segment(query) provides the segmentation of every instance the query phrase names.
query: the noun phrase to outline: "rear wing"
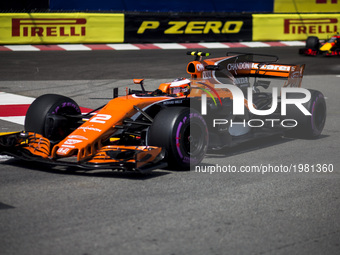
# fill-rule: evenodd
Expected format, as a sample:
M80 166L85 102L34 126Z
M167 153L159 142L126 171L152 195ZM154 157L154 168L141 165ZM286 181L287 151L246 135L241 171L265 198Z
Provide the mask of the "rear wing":
M265 65L267 64L262 65L259 63L253 63L252 68L250 72L250 76L257 77L270 77L274 78L276 77L283 78L287 78L287 80L284 84L283 87L301 87L301 84L303 76L305 65L306 64L298 65L287 65L275 64Z
M287 79L283 86L300 87L303 75L305 65L299 65L281 64L277 63L279 57L271 55L235 53L227 53L226 57L202 60L202 56L209 56L209 53L193 52L188 52L188 55L192 55L196 56L195 60L189 63L187 67L187 71L191 76L192 79L205 79L214 80L214 83L226 83L225 79L229 79L233 80L242 77L252 77L275 78L282 78Z

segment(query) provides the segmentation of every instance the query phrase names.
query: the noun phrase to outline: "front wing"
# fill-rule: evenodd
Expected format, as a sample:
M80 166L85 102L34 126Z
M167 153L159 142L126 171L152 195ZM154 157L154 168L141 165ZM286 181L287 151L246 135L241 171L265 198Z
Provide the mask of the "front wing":
M76 161L76 157L60 158L55 158L51 157L52 145L50 141L39 134L31 132L15 132L0 136L0 154L12 156L24 160L29 161L40 162L53 165L66 166L88 169L106 169L141 172L147 172L152 170L166 167L168 164L163 161L165 154L164 150L160 147L148 146L134 146L112 145L105 146L99 149L95 155L95 156L87 160L80 161Z

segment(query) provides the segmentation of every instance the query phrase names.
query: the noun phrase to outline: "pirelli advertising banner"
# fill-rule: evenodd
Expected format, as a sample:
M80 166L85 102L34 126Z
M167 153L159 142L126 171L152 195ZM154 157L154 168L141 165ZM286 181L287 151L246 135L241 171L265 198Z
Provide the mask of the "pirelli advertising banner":
M203 42L216 41L222 42L225 41L234 41L251 40L252 36L252 18L251 14L213 14L178 14L161 13L151 14L146 13L142 14L125 14L125 42L133 43L158 42L164 43L177 42L196 42L205 41Z
M283 40L306 40L308 36L317 36L321 39L326 39L335 33L340 31L340 14L253 14L253 41L263 41L270 40L268 41Z
M80 13L2 13L0 16L0 44L23 44L74 43L106 43L110 42L115 43L120 43L124 41L124 14L102 14Z

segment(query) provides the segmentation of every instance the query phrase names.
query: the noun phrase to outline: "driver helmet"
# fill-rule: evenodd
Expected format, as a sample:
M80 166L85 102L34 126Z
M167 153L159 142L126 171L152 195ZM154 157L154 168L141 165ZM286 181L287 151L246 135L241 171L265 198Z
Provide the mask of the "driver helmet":
M171 82L170 87L170 94L174 94L179 96L184 95L188 95L190 90L190 80L186 78L178 78Z

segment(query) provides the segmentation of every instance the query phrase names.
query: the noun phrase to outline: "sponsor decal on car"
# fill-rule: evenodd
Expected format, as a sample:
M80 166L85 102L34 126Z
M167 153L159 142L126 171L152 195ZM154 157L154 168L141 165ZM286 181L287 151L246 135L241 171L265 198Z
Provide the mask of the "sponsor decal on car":
M237 76L237 71L239 70L246 69L244 70L249 70L251 67L251 63L247 62L241 62L237 63L231 63L227 64L227 70L230 71L234 71Z
M83 136L77 135L70 135L67 137L71 138L84 140L88 140L89 139Z
M93 131L100 132L103 130L100 130L100 129L88 126L83 126L85 127L81 126L77 129L83 130L86 134L87 131Z
M263 70L267 70L282 71L288 71L290 70L290 66L286 65L275 65L277 64L263 65L259 66L259 64L257 63L252 63L252 68Z
M81 140L71 139L67 139L64 143L64 144L68 145L72 145L83 142Z

